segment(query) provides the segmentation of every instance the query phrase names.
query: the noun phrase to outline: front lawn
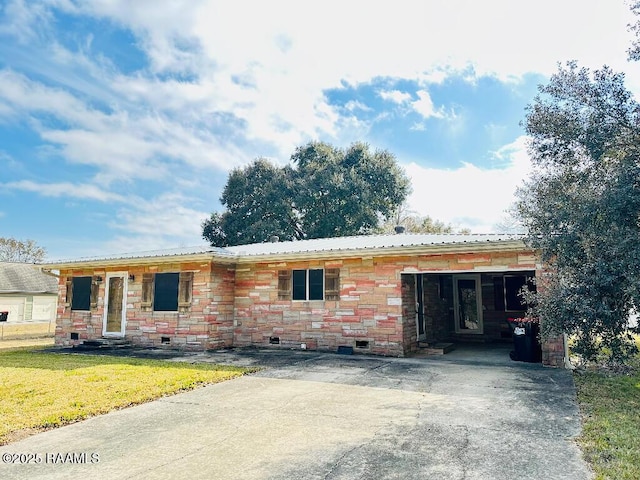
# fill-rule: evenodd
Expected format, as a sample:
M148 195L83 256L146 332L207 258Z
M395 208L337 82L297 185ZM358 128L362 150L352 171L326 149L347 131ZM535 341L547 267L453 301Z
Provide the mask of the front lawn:
M620 480L628 479L633 480L640 479L640 367L640 359L636 359L634 374L614 374L601 371L580 371L574 375L583 422L583 433L579 439L579 443L587 460L595 471L597 480L611 479Z
M160 397L195 388L201 385L215 383L230 379L246 373L248 369L207 364L199 364L119 357L50 353L31 349L0 351L0 445L8 443L31 433L73 422L116 409L146 402Z

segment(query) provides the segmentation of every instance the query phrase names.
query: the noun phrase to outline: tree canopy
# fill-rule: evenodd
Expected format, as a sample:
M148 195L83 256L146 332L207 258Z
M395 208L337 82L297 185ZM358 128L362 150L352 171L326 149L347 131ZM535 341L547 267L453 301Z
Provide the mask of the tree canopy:
M406 233L427 234L451 234L455 233L462 234L471 234L470 230L466 228L459 229L455 229L453 225L447 224L440 220L434 219L429 216L421 216L416 212L410 211L406 203L399 206L393 214L393 215L385 219L384 223L380 226L380 232L385 234L394 233L398 226L402 227Z
M345 150L323 142L311 142L296 149L292 156L290 165L279 167L262 158L257 159L247 166L233 170L230 174L220 199L225 209L222 213L214 212L203 224L203 237L215 246L237 245L267 241L275 235L281 240L307 239L365 234L375 231L383 219L391 215L406 198L410 190L410 181L391 153L385 150L371 151L367 144L355 143Z
M527 230L530 244L539 250L549 269L538 288L532 313L543 318L543 334L563 332L574 336L576 352L591 361L604 351L609 361L622 361L637 350L628 328L630 314L640 307L640 107L624 84L624 75L605 67L594 72L570 62L553 75L527 110L525 128L530 137L530 154L534 169L531 177L518 192L517 213Z
M43 247L38 246L36 242L32 240L20 240L13 238L0 237L0 261L11 262L37 263L42 261L45 257L46 251Z

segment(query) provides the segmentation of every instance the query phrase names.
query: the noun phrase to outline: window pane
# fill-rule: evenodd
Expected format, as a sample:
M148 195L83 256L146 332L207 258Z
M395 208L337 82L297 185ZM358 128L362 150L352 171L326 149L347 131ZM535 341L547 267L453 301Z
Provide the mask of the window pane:
M476 281L469 279L459 279L458 284L459 323L459 329L464 330L480 330L480 325L478 315L478 308L476 286Z
M117 277L110 277L108 280L108 298L106 306L107 310L107 323L105 331L108 333L121 333L123 314L124 277L119 276Z
M178 293L179 273L159 273L155 275L154 302L153 301L154 311L178 311Z
M293 296L293 300L306 300L306 270L292 270Z
M83 310L87 311L90 310L91 288L91 283L92 277L88 276L89 277L74 277L72 281L72 295L71 310Z
M506 309L508 311L524 311L526 308L518 294L520 290L526 283L526 277L522 275L512 276L504 276L505 299Z
M324 297L324 271L321 269L313 269L309 271L309 300L322 300Z

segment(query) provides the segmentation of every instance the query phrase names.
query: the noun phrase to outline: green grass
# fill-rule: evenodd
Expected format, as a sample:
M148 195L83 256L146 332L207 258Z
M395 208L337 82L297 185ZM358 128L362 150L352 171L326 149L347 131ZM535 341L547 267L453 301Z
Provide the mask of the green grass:
M193 364L155 360L105 356L58 354L29 349L0 351L0 446L31 433L59 426L104 413L195 388L202 385L220 382L247 373L248 369L208 364Z
M613 480L640 479L640 357L632 363L636 368L632 374L614 374L601 371L587 371L577 372L574 377L578 394L578 399L583 417L583 432L578 440L586 459L595 471L597 480L611 479Z

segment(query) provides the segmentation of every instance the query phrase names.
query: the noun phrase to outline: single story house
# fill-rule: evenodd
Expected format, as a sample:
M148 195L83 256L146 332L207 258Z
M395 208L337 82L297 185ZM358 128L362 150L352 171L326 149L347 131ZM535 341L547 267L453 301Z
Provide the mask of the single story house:
M54 322L56 318L56 311L58 295L58 280L55 276L45 273L36 265L24 263L0 262L0 312L8 312L6 324L24 322Z
M209 247L177 249L62 261L41 266L59 272L59 300L55 344L65 347L104 337L120 338L140 346L162 346L201 350L240 346L281 347L337 351L345 347L358 352L394 356L407 356L424 345L440 342L506 342L512 337L506 319L524 316L524 308L517 293L529 278L542 274L535 252L526 247L521 237L510 235L456 235L395 234L262 243L224 248ZM543 363L551 365L563 365L564 341L559 337L543 344Z

